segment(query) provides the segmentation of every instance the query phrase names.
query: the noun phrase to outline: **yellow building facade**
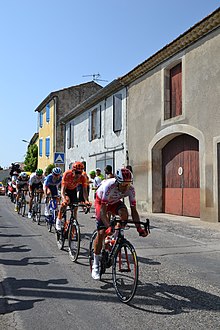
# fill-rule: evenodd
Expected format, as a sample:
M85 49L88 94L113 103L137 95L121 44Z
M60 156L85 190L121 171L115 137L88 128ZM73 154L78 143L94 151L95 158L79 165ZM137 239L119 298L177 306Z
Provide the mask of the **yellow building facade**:
M55 141L54 135L56 130L55 123L56 122L55 117L56 113L55 112L55 99L52 99L51 101L47 103L45 107L39 112L38 117L39 115L38 121L39 131L38 129L39 134L38 141L38 168L42 168L44 171L48 165L54 163Z

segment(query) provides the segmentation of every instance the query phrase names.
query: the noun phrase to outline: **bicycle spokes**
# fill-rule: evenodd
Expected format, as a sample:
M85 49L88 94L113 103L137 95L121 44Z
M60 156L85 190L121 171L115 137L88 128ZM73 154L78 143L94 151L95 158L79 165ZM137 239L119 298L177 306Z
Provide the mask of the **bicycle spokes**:
M137 285L138 277L138 266L137 257L135 251L130 243L123 243L118 250L115 255L112 271L113 275L113 282L116 292L118 296L121 301L126 303L130 301L133 297L135 293Z
M70 226L68 237L69 249L69 255L71 260L75 262L77 259L79 254L80 246L80 229L79 225L77 221L73 221L75 222Z

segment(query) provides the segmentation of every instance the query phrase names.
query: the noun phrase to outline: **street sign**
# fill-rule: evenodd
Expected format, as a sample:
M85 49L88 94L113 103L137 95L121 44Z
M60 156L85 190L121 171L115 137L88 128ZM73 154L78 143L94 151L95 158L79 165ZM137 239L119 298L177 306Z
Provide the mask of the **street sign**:
M55 152L54 155L54 163L57 164L64 164L64 153L60 152Z

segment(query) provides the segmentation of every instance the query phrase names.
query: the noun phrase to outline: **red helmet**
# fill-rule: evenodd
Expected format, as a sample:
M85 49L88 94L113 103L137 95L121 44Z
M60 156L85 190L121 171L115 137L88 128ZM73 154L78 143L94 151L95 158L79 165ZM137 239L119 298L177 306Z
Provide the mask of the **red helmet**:
M81 171L82 172L84 168L84 166L82 162L75 162L72 166L72 170L77 171Z
M125 168L121 168L116 171L116 176L115 176L117 181L120 183L125 182L132 182L133 180L133 175L129 169Z

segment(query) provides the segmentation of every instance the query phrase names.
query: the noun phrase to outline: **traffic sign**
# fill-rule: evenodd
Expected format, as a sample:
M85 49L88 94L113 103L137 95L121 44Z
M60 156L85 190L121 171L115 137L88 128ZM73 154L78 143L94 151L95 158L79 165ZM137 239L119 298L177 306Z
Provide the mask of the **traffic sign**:
M60 152L55 152L54 155L54 163L57 164L64 164L64 153Z

